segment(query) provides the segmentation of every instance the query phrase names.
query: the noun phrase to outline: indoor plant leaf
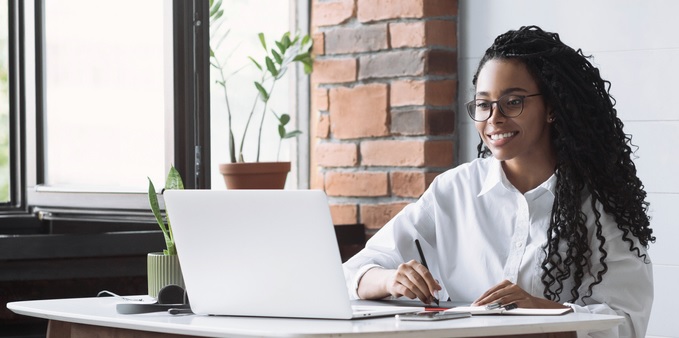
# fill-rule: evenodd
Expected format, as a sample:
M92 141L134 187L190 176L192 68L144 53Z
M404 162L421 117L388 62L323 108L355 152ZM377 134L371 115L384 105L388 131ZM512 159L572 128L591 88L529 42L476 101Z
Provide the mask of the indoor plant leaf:
M275 77L279 74L279 72L276 68L274 63L271 58L267 56L265 59L266 65L268 70L274 78Z
M150 206L153 214L163 234L167 249L165 250L165 254L169 254L170 247L174 247L174 244L169 232L169 228L165 226L165 224L161 214L156 190L150 178L148 178L149 182L148 195Z
M265 37L263 33L259 33L258 36L259 39L261 44L265 51L268 49L266 44Z
M183 182L179 173L174 166L171 166L166 180L165 189L184 189Z
M257 135L253 140L255 144L256 156L252 161L259 162L260 149L262 145L262 132L269 101L276 83L280 79L285 75L290 65L295 62L300 63L307 74L311 72L313 65L310 52L312 41L308 34L285 32L281 35L280 39L267 42L265 34L260 32L257 36L260 44L265 53L263 59L255 56L246 56L261 73L261 78L254 82L257 93L251 106L251 110L246 113L244 128L236 130L234 126L236 119L232 119L232 112L230 108L228 90L229 84L226 72L228 68L226 62L222 63L218 47L225 38L229 30L223 29L224 19L213 20L211 15L210 26L210 46L212 50L210 54L210 64L218 71L222 78L217 83L223 88L228 124L228 146L230 163L244 162L244 156L243 151L245 143L250 142L249 137L254 134L249 130L259 128ZM211 0L210 14L216 16L214 9L225 7L226 0ZM287 131L283 134L279 134L281 139L287 135L298 135L298 133L292 133ZM253 116L261 116L256 126L250 122L255 120ZM259 104L259 100L264 101L263 105ZM233 52L237 48L229 48ZM273 48L268 48L269 44ZM248 138L246 142L246 134Z
M263 70L260 64L253 58L249 56L248 58L251 60L260 71Z
M280 65L282 64L283 60L279 53L277 52L275 51L277 50L272 49L271 52L274 57L275 61Z
M259 92L261 97L264 102L267 102L269 98L269 95L265 89L259 82L255 81L254 83L256 87Z

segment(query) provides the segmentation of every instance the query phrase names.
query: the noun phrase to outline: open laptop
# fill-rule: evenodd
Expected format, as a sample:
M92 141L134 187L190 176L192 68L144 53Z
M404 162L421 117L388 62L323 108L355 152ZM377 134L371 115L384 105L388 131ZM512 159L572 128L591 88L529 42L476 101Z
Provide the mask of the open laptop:
M390 315L419 311L424 307L380 306L352 306L346 286L338 247L326 195L320 190L165 190L164 195L166 209L169 216L192 311L197 314L338 319L347 319Z

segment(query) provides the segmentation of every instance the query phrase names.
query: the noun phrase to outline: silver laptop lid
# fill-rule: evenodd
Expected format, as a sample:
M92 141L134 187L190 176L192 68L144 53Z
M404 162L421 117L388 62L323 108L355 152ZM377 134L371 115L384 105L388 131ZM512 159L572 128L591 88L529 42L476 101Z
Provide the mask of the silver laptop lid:
M341 265L341 260L326 195L322 191L310 190L166 190L164 196L192 309L197 314L349 319L353 315Z

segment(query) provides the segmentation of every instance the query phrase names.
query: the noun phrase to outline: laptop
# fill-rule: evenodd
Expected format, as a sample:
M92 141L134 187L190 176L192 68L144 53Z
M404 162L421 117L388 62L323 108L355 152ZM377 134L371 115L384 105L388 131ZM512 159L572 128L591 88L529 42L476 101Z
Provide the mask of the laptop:
M422 311L424 307L352 305L345 282L340 255L325 193L317 190L165 190L164 198L192 311L197 314L212 315L340 319L364 318Z

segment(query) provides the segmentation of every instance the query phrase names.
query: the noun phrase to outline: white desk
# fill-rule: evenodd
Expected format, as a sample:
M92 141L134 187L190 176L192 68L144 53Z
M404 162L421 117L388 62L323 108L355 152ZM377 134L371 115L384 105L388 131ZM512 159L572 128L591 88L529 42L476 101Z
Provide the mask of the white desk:
M147 336L152 337L165 337L170 334L206 337L314 337L347 335L365 337L466 337L533 334L542 333L568 332L576 330L603 330L619 325L624 319L618 316L583 314L572 313L560 316L482 316L434 322L408 322L398 321L393 317L353 320L333 320L299 319L182 315L175 316L163 312L133 315L121 315L116 312L115 305L121 301L111 297L12 302L7 305L9 309L18 314L42 318L50 320L50 327L48 337L81 337L94 335L97 329L113 331L100 336L133 337Z

